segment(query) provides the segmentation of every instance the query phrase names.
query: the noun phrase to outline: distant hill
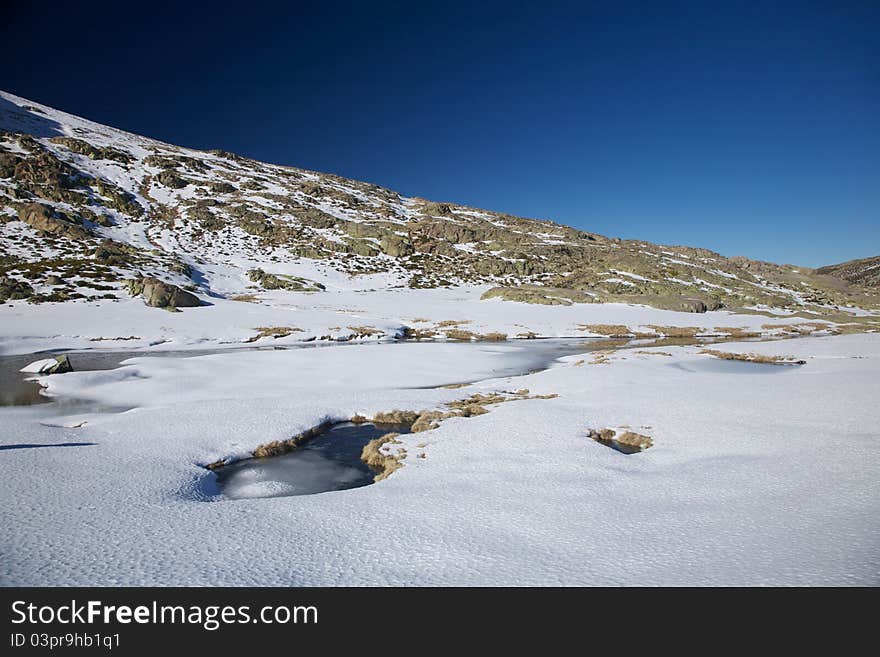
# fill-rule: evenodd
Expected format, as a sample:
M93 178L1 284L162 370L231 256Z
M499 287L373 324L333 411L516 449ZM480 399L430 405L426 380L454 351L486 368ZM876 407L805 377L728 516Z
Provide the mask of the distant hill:
M860 285L868 287L880 287L880 256L853 260L833 265L825 266L814 271L819 274L830 275L856 285Z

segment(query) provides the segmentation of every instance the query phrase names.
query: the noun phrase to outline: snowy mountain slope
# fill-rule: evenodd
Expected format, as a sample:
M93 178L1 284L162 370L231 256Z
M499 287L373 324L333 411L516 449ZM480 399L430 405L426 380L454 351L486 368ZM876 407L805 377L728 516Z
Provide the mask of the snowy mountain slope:
M807 269L721 256L708 250L612 239L554 223L399 195L385 188L332 175L258 162L219 150L206 152L183 148L113 129L0 91L0 302L22 300L28 303L90 303L142 294L153 306L188 305L167 298L209 302L232 298L248 299L269 289L300 297L313 291L313 304L330 291L485 286L485 297L548 305L620 302L688 312L745 308L751 313L779 309L806 317L847 318L841 307L878 308L880 295ZM193 298L169 288L143 291L143 277L152 277L198 295Z

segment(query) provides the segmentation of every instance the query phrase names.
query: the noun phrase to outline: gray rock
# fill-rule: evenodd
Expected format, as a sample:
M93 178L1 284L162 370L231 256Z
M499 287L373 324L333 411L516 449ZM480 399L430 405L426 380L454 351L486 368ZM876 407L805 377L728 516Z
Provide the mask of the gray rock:
M199 298L175 285L167 283L153 277L145 277L139 280L131 280L127 282L128 291L133 296L142 296L145 300L146 304L153 307L167 308L190 307L196 307L203 304Z

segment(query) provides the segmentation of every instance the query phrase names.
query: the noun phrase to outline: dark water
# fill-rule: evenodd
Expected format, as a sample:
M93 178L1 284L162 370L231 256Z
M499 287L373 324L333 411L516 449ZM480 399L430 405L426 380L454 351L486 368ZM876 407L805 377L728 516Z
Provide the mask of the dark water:
M211 476L216 476L218 491L228 499L245 499L305 495L355 488L371 484L377 472L361 460L361 453L367 442L391 432L409 433L408 427L365 424L339 423L287 454L259 459L255 458L239 461L215 470Z
M53 400L41 394L42 387L34 380L35 373L25 373L18 371L32 362L64 353L68 355L69 360L74 371L94 371L115 369L126 359L145 356L156 357L182 357L220 353L224 350L204 351L133 351L119 352L86 351L80 352L67 351L34 353L20 355L0 356L0 406L17 406L50 403L65 403L70 400Z
M565 356L581 354L604 349L626 349L670 345L710 344L731 341L731 338L719 338L636 340L599 338L550 338L542 339L509 341L496 343L436 343L441 344L457 344L460 348L492 349L505 353L505 359L499 359L498 366L482 378L495 378L524 375L546 369L556 360ZM21 368L34 361L64 353L68 355L74 371L88 371L114 369L123 361L135 357L191 357L248 350L277 350L283 348L275 347L235 348L195 350L85 351L49 351L22 355L0 356L0 406L15 406L47 403L54 401L40 393L42 387L32 379L35 375L19 372ZM392 343L305 343L286 346L282 349L319 348L392 348L405 348L409 344L434 344L430 342L403 341ZM720 365L702 365L691 371L716 371L729 374L739 367L752 368L757 364L719 361ZM469 380L445 382L449 384L474 382ZM784 368L770 365L769 368Z

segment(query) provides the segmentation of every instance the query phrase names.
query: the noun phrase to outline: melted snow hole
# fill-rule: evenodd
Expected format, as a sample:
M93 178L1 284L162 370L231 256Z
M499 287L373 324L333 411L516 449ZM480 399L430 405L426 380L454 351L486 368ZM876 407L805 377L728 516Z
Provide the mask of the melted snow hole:
M346 423L337 424L288 453L264 458L254 458L238 461L214 470L220 494L227 499L244 499L307 495L355 488L372 484L378 472L361 460L361 453L367 442L391 432L408 433L408 427Z

